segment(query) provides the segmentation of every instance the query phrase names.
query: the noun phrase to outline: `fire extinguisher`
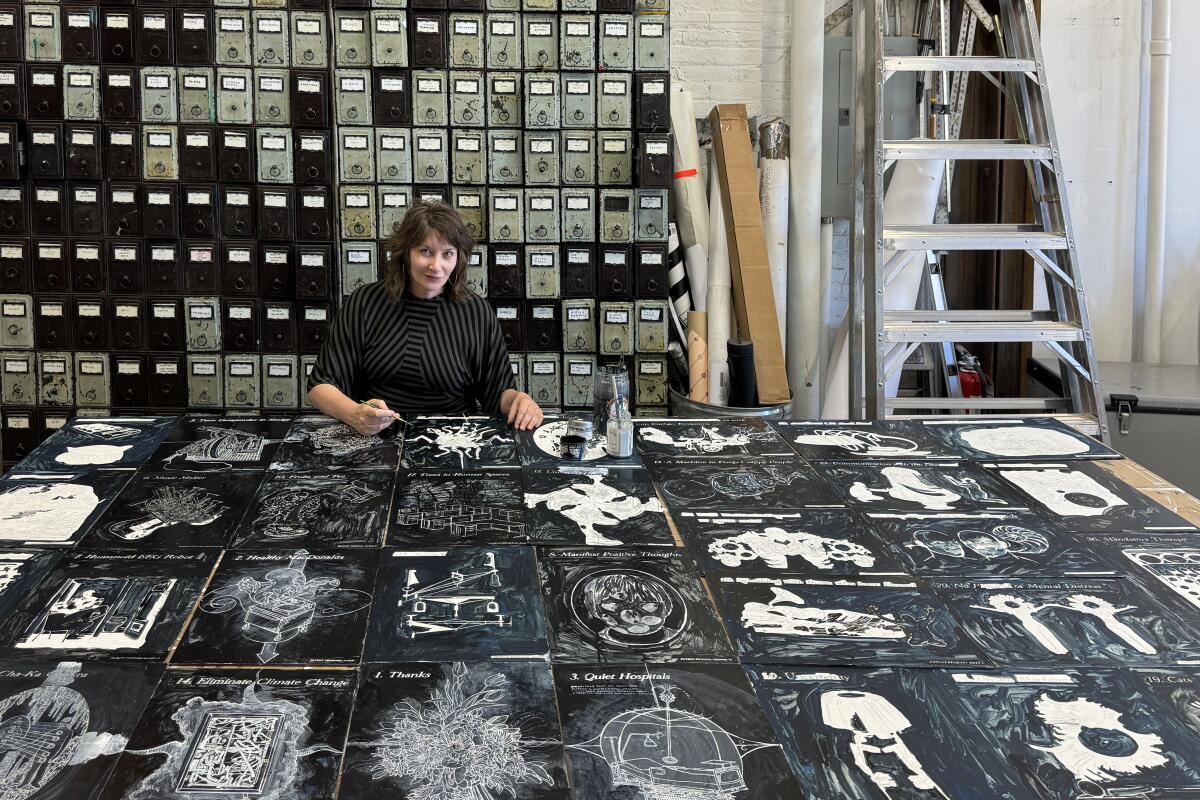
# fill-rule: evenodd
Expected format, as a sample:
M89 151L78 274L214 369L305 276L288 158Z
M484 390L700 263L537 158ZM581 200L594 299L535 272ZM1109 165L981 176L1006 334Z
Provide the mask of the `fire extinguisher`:
M958 360L957 364L961 395L965 398L980 398L990 395L990 382L982 369L979 358L959 345L957 349Z

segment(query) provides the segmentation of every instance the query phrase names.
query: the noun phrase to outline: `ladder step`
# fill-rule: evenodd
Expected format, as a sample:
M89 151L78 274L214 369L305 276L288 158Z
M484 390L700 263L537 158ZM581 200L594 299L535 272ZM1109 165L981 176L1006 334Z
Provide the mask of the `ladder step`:
M995 250L1063 250L1068 248L1068 237L1062 232L1048 232L1034 225L976 224L959 224L955 225L922 225L887 227L883 231L883 249L903 251L945 250L956 251Z
M982 56L888 56L883 59L885 72L924 72L928 71L979 72L1016 72L1023 73L1036 71L1036 62L1032 59L1020 59Z
M1047 145L1025 143L1018 140L954 140L915 139L884 142L884 156L886 160L1049 160L1052 156L1052 149Z
M884 332L886 341L895 343L906 342L980 342L984 343L1007 342L1070 342L1084 340L1084 331L1078 323L1036 318L1041 312L1017 311L954 311L916 312L894 311L885 313Z
M899 398L886 398L885 403L888 410L952 409L956 410L1018 413L1022 411L1047 413L1059 410L1069 409L1071 403L1070 399L1057 397L980 398L901 397ZM957 418L961 415L955 414L932 418Z
M986 420L1010 419L1053 418L1086 435L1095 437L1100 435L1100 426L1096 417L1088 414L1054 413L1032 413L1028 414L986 414ZM963 421L971 418L956 414L910 414L900 413L889 415L890 419L948 420ZM936 407L945 407L940 399L933 398L904 398L908 400L918 400L924 404L923 408Z

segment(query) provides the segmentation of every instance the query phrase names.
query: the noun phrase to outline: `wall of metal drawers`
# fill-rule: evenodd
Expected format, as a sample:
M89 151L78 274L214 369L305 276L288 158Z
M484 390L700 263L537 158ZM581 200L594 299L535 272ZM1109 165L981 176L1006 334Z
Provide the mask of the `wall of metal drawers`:
M106 0L102 3L0 3L0 446L3 462L14 462L73 413L304 409L304 379L342 297L382 275L390 232L416 198L439 197L462 212L481 244L470 262L469 281L496 309L520 384L546 408L588 407L597 364L623 358L633 373L634 399L642 413L666 413L667 194L671 178L668 0Z

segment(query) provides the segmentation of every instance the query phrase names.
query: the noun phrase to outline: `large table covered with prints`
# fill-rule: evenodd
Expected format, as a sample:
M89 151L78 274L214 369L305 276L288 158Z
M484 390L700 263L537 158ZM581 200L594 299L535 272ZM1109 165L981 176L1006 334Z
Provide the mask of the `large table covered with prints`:
M0 481L0 799L409 798L416 800L838 800L1200 797L1200 518L1195 501L1098 444L1052 421L837 423L639 419L633 457L611 459L596 436L579 462L562 459L563 417L524 434L484 417L418 417L368 438L326 417L186 417L73 419Z

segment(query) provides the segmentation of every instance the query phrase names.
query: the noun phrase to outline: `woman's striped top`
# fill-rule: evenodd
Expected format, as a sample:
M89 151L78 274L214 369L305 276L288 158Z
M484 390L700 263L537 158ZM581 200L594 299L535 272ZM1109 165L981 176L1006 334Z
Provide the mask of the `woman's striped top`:
M499 413L500 398L505 389L516 388L504 341L494 311L485 300L470 292L465 303L454 303L443 295L428 301L407 295L393 302L381 280L359 288L342 304L308 379L308 389L323 383L331 384L355 401L381 398L392 409L402 413Z

